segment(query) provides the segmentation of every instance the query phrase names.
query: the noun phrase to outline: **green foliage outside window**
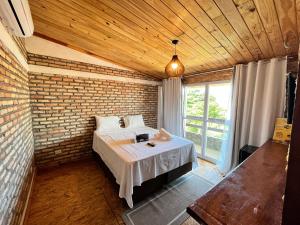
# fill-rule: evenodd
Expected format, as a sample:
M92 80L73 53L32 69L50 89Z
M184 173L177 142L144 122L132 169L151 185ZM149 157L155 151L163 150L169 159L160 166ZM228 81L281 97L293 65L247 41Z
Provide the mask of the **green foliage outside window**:
M204 91L203 89L195 88L189 88L186 97L186 116L192 116L203 117L204 115ZM226 111L226 109L222 108L217 102L215 97L211 95L209 95L208 104L209 104L208 111L208 117L210 118L225 119ZM186 131L194 133L200 134L201 129L200 128L187 126ZM188 123L196 125L202 125L202 121L192 120L187 120L186 123ZM219 129L224 129L224 125L218 124L212 124L212 123L208 126ZM221 132L219 136L222 136Z

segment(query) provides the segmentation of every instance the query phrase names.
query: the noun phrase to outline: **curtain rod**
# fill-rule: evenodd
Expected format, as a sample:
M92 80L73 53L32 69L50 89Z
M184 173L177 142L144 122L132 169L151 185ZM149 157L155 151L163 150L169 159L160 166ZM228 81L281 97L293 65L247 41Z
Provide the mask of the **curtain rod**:
M191 74L186 75L182 78L185 78L195 76L207 74L212 73L224 71L233 70L233 67L229 67L231 68L227 68L215 70L205 72L201 72L197 73L198 72Z
M187 78L189 77L201 75L217 72L225 71L229 70L233 70L234 67L230 67L228 68L227 68L215 70L204 72L194 73L185 75L183 78ZM280 60L283 60L289 58L293 58L297 55L285 55L287 56L276 57ZM261 60L258 61L267 62L271 60L272 59L263 59ZM249 62L247 63L242 63L243 65L247 65Z

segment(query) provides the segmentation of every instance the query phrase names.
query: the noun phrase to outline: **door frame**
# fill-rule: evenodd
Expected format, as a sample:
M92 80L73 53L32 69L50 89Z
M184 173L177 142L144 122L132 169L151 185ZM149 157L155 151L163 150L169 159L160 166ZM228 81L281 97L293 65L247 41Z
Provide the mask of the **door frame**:
M207 143L207 129L209 120L208 116L209 92L209 85L216 84L220 84L231 83L231 81L215 81L211 82L207 82L199 83L187 84L183 86L184 91L183 92L184 101L183 102L183 118L184 124L183 129L184 127L185 128L185 122L187 118L186 113L186 106L185 108L186 102L186 87L196 86L199 87L203 87L205 88L204 97L204 112L203 119L198 121L202 121L203 125L201 129L202 133L203 140L201 144L201 153L197 152L198 159L199 158L200 158L215 164L217 163L217 160L213 158L208 156L205 154ZM184 129L184 137L186 136L185 131L185 129Z

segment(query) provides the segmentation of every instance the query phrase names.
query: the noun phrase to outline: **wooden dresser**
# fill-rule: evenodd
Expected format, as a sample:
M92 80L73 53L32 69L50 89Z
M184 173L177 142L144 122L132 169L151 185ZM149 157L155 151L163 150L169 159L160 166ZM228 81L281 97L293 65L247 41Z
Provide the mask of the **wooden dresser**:
M285 191L286 175L285 168L287 164L286 159L288 146L268 141L253 154L222 181L207 193L187 208L187 212L196 220L200 223L211 225L280 225L282 218L283 201L282 197Z

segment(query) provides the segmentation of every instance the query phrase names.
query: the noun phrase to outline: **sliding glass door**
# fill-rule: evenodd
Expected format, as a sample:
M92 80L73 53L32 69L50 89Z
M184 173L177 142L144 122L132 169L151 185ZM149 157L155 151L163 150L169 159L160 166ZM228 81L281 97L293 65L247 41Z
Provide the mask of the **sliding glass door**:
M200 158L216 163L220 157L223 138L227 129L225 129L226 117L230 110L231 84L227 81L222 83L210 83L202 85L185 86L184 117L184 125L185 137L191 140L195 143L196 149Z

